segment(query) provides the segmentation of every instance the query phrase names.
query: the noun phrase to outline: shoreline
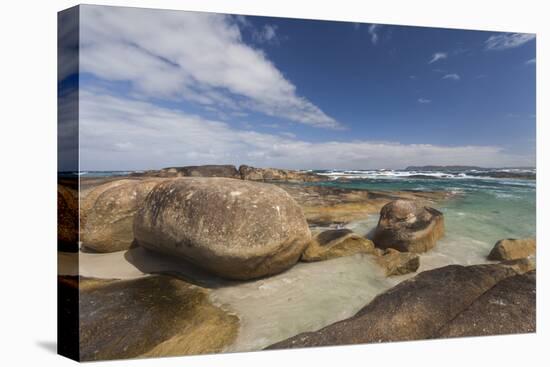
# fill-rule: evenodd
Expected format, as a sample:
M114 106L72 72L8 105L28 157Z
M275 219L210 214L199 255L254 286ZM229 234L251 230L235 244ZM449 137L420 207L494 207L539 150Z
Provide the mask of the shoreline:
M358 181L337 182L333 181L303 182L277 180L273 181L261 181L282 189L292 197L301 208L313 234L327 230L345 228L369 240L378 221L381 208L389 202L399 199L411 200L427 206L441 208L448 224L445 236L439 240L436 247L420 255L420 268L406 275L387 276L371 254L359 254L311 263L300 262L281 273L262 278L245 281L228 280L212 275L192 264L138 247L110 253L93 253L80 250L76 253L58 252L59 277L79 276L89 280L122 281L135 281L161 275L182 280L191 287L196 287L206 294L210 304L239 319L235 340L221 348L225 352L237 352L259 350L304 332L313 332L350 317L376 297L403 282L424 272L454 264L466 266L480 264L497 264L486 259L494 241L506 237L476 239L477 232L470 233L468 227L461 227L465 223L484 223L487 219L480 213L481 221L472 217L472 212L465 212L464 205L474 200L471 192L451 187L447 190L413 189L373 189L356 185ZM87 195L100 185L120 180L135 182L154 179L148 176L130 176L80 177L81 199L86 199ZM79 269L73 269L75 256L79 258Z

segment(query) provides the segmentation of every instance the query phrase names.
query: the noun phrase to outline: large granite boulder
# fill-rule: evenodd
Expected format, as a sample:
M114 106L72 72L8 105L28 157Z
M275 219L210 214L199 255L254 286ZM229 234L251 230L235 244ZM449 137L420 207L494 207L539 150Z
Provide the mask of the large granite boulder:
M78 195L76 191L68 187L58 184L57 189L57 216L58 224L57 229L58 245L58 249L62 251L77 252L78 250L78 227L79 217L78 212L79 208L78 199Z
M477 299L467 308L438 332L434 337L457 337L491 335L506 334L528 333L536 331L536 275L535 270L527 273L504 279Z
M514 260L528 257L536 254L536 242L535 238L528 238L526 239L504 239L497 242L488 256L488 259L497 261L508 260Z
M290 267L297 262L311 237L307 223L301 209L288 193L274 185L223 178L180 178L161 183L151 191L135 218L134 225L134 232L137 243L145 248L178 257L191 262L222 277L234 279L251 279L278 273Z
M414 201L400 199L391 202L382 207L380 214L380 218L373 237L373 241L377 247L384 249L389 248L393 248L402 252L414 252L418 253L427 251L433 248L438 240L444 235L444 223L443 214L434 208L420 205Z
M117 179L111 181L95 183L85 188L81 187L85 185L81 185L80 194L80 209L81 221L88 211L95 203L99 196L109 189L130 183L139 182L135 179Z
M314 173L294 170L279 169L271 168L258 168L246 165L241 165L239 168L240 177L244 180L261 181L274 181L297 182L316 182L326 180L323 176Z
M374 250L374 244L369 240L359 235L348 229L337 229L324 231L314 236L302 255L301 260L307 262L326 260L339 257L348 256L360 253L372 253Z
M125 180L121 183L112 182L99 186L85 197L86 205L82 208L81 229L81 242L84 247L101 253L120 251L129 249L134 240L133 226L134 216L151 189L163 180L159 179L150 179L146 180Z
M510 268L496 264L467 266L451 265L423 272L414 277L399 284L376 298L350 318L340 321L314 332L302 333L268 347L268 349L277 349L396 341L415 340L439 337L444 326L452 322L488 291L505 279L516 275L515 271ZM510 314L520 317L514 324L517 325L525 323L530 324L531 316L523 316L518 312L510 310ZM515 289L504 282L502 288L515 294ZM507 321L499 318L499 314L491 315L491 320ZM505 307L516 308L515 303L507 303ZM463 327L468 325L462 322ZM450 331L445 335L450 335Z
M418 254L407 252L400 252L392 248L388 248L380 255L375 258L375 260L384 270L386 276L402 275L417 271L420 264L420 259Z
M220 352L236 339L239 328L239 319L209 302L208 290L175 278L163 275L155 275L139 279L118 281L80 278L80 284L75 283L79 290L79 322L80 338L75 338L80 344L80 361L86 361L143 357L153 357L213 353ZM69 283L61 283L61 288L69 288Z

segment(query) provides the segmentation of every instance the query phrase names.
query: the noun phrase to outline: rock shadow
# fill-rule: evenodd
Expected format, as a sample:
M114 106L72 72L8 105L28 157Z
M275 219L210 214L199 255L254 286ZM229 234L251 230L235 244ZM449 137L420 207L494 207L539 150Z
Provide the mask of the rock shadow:
M183 259L178 258L176 259L170 256L154 252L139 246L133 246L124 254L124 258L143 273L156 274L163 274L170 275L201 287L215 289L230 286L235 286L243 283L243 281L231 280L225 279L212 274L189 262Z

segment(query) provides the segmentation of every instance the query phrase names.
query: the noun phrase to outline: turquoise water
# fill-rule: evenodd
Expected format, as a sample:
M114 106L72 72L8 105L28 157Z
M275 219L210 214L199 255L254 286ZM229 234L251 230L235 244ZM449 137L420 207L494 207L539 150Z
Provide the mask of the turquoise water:
M534 237L536 233L536 182L532 180L482 178L458 178L418 179L396 178L367 178L363 179L355 179L350 182L331 181L322 184L347 188L394 191L399 190L444 191L456 193L453 198L435 206L444 213L446 234L435 249L424 255L422 268L426 269L453 263L466 265L486 262L486 256L496 242L504 238L515 238ZM348 226L355 230L367 234L376 224L378 217L373 216L360 223L353 223Z

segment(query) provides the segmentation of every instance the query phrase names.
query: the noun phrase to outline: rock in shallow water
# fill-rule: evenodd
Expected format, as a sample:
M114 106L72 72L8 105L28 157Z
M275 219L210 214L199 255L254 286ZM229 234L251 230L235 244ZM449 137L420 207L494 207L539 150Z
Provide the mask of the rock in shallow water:
M384 268L386 276L398 275L402 275L417 271L419 267L420 263L420 259L418 255L413 253L407 252L400 252L394 249L388 248L382 255L377 257L376 260L377 263Z
M497 242L490 253L488 257L489 260L494 260L498 261L505 260L514 260L529 257L527 256L535 255L536 251L536 240L533 238L529 238L525 239L504 239Z
M381 209L379 221L373 237L373 240L376 246L383 249L389 248L393 248L402 252L425 252L431 249L436 245L436 241L444 235L444 223L443 214L434 208L422 206L413 201L405 200L396 200L387 204Z
M476 329L474 324L468 329L468 323L462 322L448 331L443 332L445 325L452 325L454 319L464 312L464 320L473 318L465 312L471 312L480 318L489 317L485 322L504 323L512 318L518 317L509 328L497 327L490 329L490 333L507 332L522 332L531 330L535 305L529 298L534 289L530 284L517 286L517 282L532 282L526 277L504 282L504 280L517 274L513 269L497 264L467 266L452 265L423 272L413 278L403 282L377 297L352 317L335 323L314 332L303 333L270 346L266 349L298 348L305 347L413 340L450 336L454 333L466 335L487 335L484 331ZM512 302L506 303L507 311L503 314L488 315L484 306L479 306L479 312L469 308L475 302L486 305L489 300L485 301L483 295L494 287L498 289L499 294L507 294L507 300L517 299L518 303Z
M82 245L97 252L112 252L126 250L132 245L134 238L133 227L134 215L142 204L151 189L164 180L160 179L150 179L146 180L123 180L110 182L97 187L88 194L83 201L81 223L81 237Z
M371 253L375 250L372 242L348 229L337 229L324 231L316 235L308 245L306 249L302 255L301 260L306 262L319 261L340 257L353 255L359 253Z
M311 236L307 223L301 209L288 193L274 185L223 178L180 178L161 183L152 190L134 219L134 234L138 244L149 249L182 258L220 276L232 279L251 279L278 273L287 269L296 263L301 255Z

